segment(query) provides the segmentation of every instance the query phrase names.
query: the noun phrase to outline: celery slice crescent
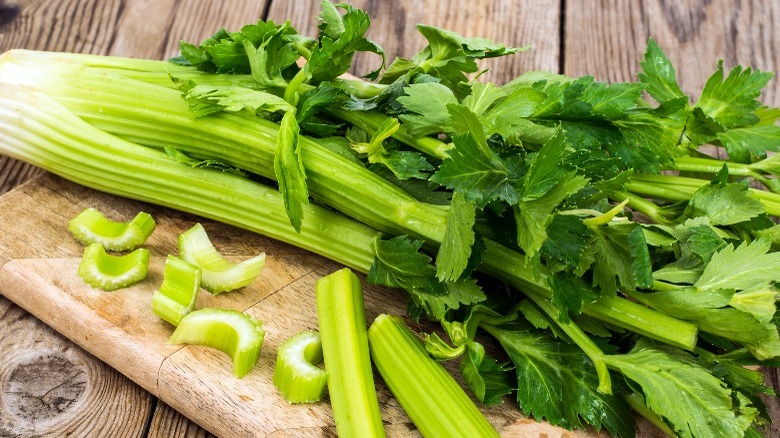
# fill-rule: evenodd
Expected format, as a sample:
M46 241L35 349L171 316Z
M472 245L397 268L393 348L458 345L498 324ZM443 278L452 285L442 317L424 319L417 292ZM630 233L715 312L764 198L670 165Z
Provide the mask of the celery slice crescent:
M69 231L76 239L85 244L100 243L107 251L122 251L131 250L143 244L154 230L156 224L152 216L144 212L139 212L131 221L125 222L113 221L107 218L99 211L93 208L88 208L69 221L68 226Z
M179 256L185 261L201 268L202 272L202 286L211 293L216 294L241 288L253 282L260 273L265 263L265 254L263 253L239 263L233 263L223 258L221 254L215 249L202 225L198 223L180 235L178 240Z
M92 243L85 248L78 270L78 274L88 285L107 291L111 291L132 285L146 278L148 272L149 256L148 250L140 248L126 255L114 255L108 254L100 243Z
M328 379L328 372L314 365L323 360L322 344L320 334L314 331L305 331L295 335L283 342L279 348L273 379L274 384L289 403L309 403L318 401L322 398Z
M155 314L176 327L183 317L190 313L194 308L200 287L201 279L201 269L198 267L176 257L169 255L166 260L163 281L159 289L155 291L152 297L152 309Z
M214 308L205 308L191 312L182 319L167 342L171 344L193 344L205 346L220 350L231 356L233 363L233 374L238 377L243 377L254 367L259 357L265 333L261 321L237 310Z

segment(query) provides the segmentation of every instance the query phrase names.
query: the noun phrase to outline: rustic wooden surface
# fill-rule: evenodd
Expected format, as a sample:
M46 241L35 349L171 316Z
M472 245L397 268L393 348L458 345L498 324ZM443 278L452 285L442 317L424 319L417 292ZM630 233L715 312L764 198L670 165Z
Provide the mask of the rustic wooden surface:
M523 71L539 69L576 75L589 73L602 80L617 81L634 78L647 37L654 36L676 64L683 90L694 96L721 57L728 67L740 62L765 70L780 71L780 1L691 0L680 2L661 0L640 2L543 0L386 1L366 0L352 3L369 11L374 22L370 36L385 48L390 60L395 54L409 56L424 44L415 33L414 24L420 22L446 27L471 36L485 36L514 45L534 44L532 51L490 63L489 79L499 83ZM89 436L207 436L206 432L129 380L5 299L0 296L0 436L60 435ZM163 0L0 0L0 52L13 48L71 51L164 59L175 54L179 39L198 41L223 26L232 29L259 18L288 19L304 33L313 34L319 1ZM69 218L65 212L49 213L34 234L27 230L22 247L35 248L10 254L7 246L0 248L0 266L12 258L53 257L74 258L72 241L49 241L50 234ZM0 193L7 191L40 172L0 156ZM21 205L21 190L34 190L58 180L47 178L0 198L4 209L19 208L18 212L45 211L46 205ZM780 105L780 80L772 82L763 100L775 106ZM354 73L364 72L374 66L374 57L360 58ZM767 377L776 389L780 377L774 372ZM780 409L774 400L769 406L776 414Z

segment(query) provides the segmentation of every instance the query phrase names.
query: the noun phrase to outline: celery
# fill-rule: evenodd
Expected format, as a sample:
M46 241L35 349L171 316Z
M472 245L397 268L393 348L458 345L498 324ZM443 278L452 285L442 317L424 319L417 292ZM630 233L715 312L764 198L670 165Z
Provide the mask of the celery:
M148 270L149 254L148 250L140 248L126 255L112 255L107 253L100 243L92 243L85 248L78 270L78 275L90 286L108 291L112 291L132 285L146 278Z
M152 297L152 310L156 315L175 326L179 324L182 318L192 311L195 305L201 281L201 268L169 255L166 260L163 281L159 289L155 291Z
M273 379L273 383L289 403L308 403L318 401L322 398L328 379L328 373L314 365L322 361L323 357L321 338L318 332L306 331L297 334L283 342L279 348Z
M438 363L428 355L422 343L399 317L382 314L378 316L368 331L371 357L385 382L401 405L424 437L486 437L499 435L469 397L448 372Z
M317 308L325 366L329 376L328 387L336 428L340 437L384 437L384 431L372 374L365 320L363 295L360 280L350 270L345 268L319 279L316 286Z
M233 263L223 258L221 254L215 249L202 225L198 223L179 236L178 243L180 257L185 261L199 267L202 272L202 286L213 294L234 290L250 284L257 278L265 264L265 254L263 253L239 263Z
M228 354L233 362L233 372L236 377L244 377L255 365L259 357L265 333L260 321L244 313L229 309L205 308L191 312L182 319L167 342L171 344L196 344L218 349Z
M140 212L129 222L118 222L108 219L100 212L93 208L88 208L68 222L68 229L75 238L84 244L99 243L108 251L120 251L131 250L143 244L155 228L155 221L148 213Z

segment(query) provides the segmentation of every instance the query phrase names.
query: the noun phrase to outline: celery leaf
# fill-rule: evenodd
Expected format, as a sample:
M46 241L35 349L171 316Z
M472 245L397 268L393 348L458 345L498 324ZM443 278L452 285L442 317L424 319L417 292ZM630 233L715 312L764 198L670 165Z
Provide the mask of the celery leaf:
M295 112L286 112L283 117L280 126L274 160L274 169L290 222L296 231L300 232L303 215L303 206L309 204L305 172L301 156L301 149L299 139L299 127L295 118Z
M475 342L468 342L466 346L466 353L462 357L459 365L461 373L467 385L479 402L488 405L498 404L502 402L502 397L511 393L514 389L515 384L512 372L513 368L510 362L499 362L493 358L486 355L482 345Z
M455 281L462 275L468 265L471 254L471 248L475 241L475 234L473 229L476 216L475 206L466 200L459 192L454 191L448 215L444 238L438 252L436 260L437 276L440 281Z
M664 104L670 101L681 98L685 98L686 102L688 98L681 90L676 80L674 67L653 38L649 38L644 55L644 60L640 62L642 70L638 75L641 82L646 85L647 92L660 104Z
M759 108L760 104L758 100L761 90L772 77L772 73L758 71L738 66L732 68L727 77L724 78L723 62L719 61L716 72L707 80L700 98L696 105L706 114L728 129L757 123L760 119L754 112Z
M755 126L731 129L724 132L720 132L716 134L717 138L727 151L730 159L740 163L751 163L756 158L765 158L768 152L775 152L780 151L780 126L773 125Z

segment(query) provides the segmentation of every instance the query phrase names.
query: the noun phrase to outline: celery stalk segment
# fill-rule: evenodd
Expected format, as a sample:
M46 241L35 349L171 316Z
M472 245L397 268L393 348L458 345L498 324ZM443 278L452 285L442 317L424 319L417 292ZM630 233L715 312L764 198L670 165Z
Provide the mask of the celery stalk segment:
M194 309L201 281L201 272L200 268L176 257L169 255L166 260L163 281L159 289L155 291L152 297L152 310L159 317L175 326L179 324L182 318Z
M225 259L214 247L202 225L199 223L180 235L178 240L179 256L185 261L199 267L202 271L202 286L211 293L216 294L237 289L252 283L260 273L265 263L265 254L263 253L239 263L233 263Z
M469 397L448 372L438 363L428 355L422 343L399 317L382 314L378 316L368 331L371 356L384 381L424 437L498 437L499 435Z
M273 379L274 384L289 403L308 403L318 401L322 398L328 379L328 373L315 365L323 360L322 344L320 334L314 331L304 331L293 336L285 341L279 348Z
M171 344L194 344L210 347L223 351L232 358L234 376L243 377L254 367L259 357L265 333L260 321L242 312L230 309L205 308L191 312L182 319L167 342Z
M325 366L329 376L328 386L331 404L339 437L385 437L374 383L368 347L362 288L360 281L353 272L346 268L319 279L316 285L316 295L318 316Z
M132 285L146 278L148 272L149 254L148 250L140 248L126 255L109 255L100 243L92 243L85 248L78 270L78 275L90 286L107 291L112 291Z
M140 212L130 221L125 222L113 221L107 218L99 211L93 208L88 208L68 222L68 229L75 238L84 244L99 243L108 251L122 251L131 250L143 244L155 228L155 221L148 213Z

